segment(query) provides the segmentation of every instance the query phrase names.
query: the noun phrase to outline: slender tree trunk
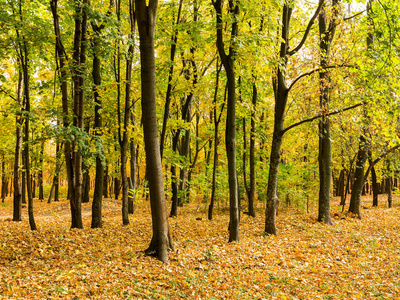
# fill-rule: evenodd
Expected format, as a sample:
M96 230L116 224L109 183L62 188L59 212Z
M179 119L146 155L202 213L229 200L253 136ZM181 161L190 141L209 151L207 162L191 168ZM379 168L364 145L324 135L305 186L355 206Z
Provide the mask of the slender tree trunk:
M44 198L43 185L43 167L44 167L43 163L44 147L45 145L44 140L41 145L40 156L40 158L39 162L40 168L38 174L38 178L39 196L39 200L41 200L41 202Z
M21 129L23 120L22 115L19 110L16 115L16 142L14 160L14 188L13 211L13 221L22 221L22 199L20 178L21 176L20 166L21 158L21 151L22 133ZM17 101L20 106L21 104L22 80L23 79L21 70L19 73L18 85L17 94ZM2 166L3 182L5 178L5 166L4 153L3 156ZM4 190L4 184L1 192L4 194L3 201L4 202L5 195Z
M376 207L378 206L378 186L376 172L374 166L372 166L371 171L372 184L373 202L373 206ZM371 165L371 160L370 163Z
M341 198L340 206L344 205L345 201L345 184L346 170L344 169L342 169L339 176L338 187L338 196L342 197Z
M227 100L227 116L225 138L225 142L228 161L229 193L230 212L229 233L229 242L235 241L239 241L239 203L236 156L236 88L235 67L236 45L235 40L238 35L238 26L239 4L231 0L229 1L230 15L233 21L231 28L231 42L228 55L225 51L223 36L222 4L222 0L217 0L212 2L216 11L217 25L217 48L226 72L227 80L228 97Z
M178 189L176 165L175 163L172 163L170 168L171 174L171 182L172 198L172 202L170 214L170 217L176 217L177 215L178 199ZM180 134L180 130L176 130L176 131L173 135L173 142L172 149L173 153L177 153L177 148Z
M279 166L282 141L282 137L285 132L283 128L286 107L290 88L286 84L286 70L288 58L294 55L303 47L311 28L322 7L324 1L320 0L317 8L314 14L310 20L302 39L298 45L292 49L289 48L289 37L290 21L293 8L289 5L289 1L286 0L283 6L282 13L282 20L281 41L279 56L281 62L276 69L273 79L273 86L275 102L274 127L270 158L270 165L267 192L266 218L265 225L265 233L277 235L276 222L276 214L279 202L277 195Z
M216 192L216 177L218 162L218 158L219 132L218 134L219 125L226 99L226 88L224 95L224 102L222 105L221 110L218 117L217 114L217 98L219 86L219 77L221 70L222 66L217 59L216 68L216 81L214 94L213 101L213 114L212 112L214 123L214 150L213 165L212 182L212 186L210 204L208 210L208 219L211 220L213 219L213 210L215 202Z
M98 88L101 86L101 62L99 53L101 41L100 38L101 31L104 27L104 24L99 26L92 22L92 27L94 34L92 42L93 52L93 67L92 71L93 83L93 90L95 106L94 126L95 136L99 143L100 143L103 125L101 112L102 106L102 100L99 94ZM102 228L102 204L103 192L107 190L107 183L105 183L104 172L104 157L99 156L104 156L103 147L97 150L101 153L96 157L95 185L92 206L92 217L91 228ZM106 186L105 190L104 188L104 183Z
M249 169L250 184L248 198L248 211L250 216L255 217L254 203L255 197L255 189L256 191L255 184L255 136L256 126L255 117L255 113L257 102L257 98L258 96L256 82L253 83L252 106L251 118L250 141L250 149L249 157L250 155L249 165L250 171Z
M388 198L388 208L393 208L393 200L392 193L393 183L392 176L391 163L389 159L386 161L387 169L386 186Z
M324 70L319 73L320 101L320 108L323 115L319 123L319 176L320 180L319 193L319 208L318 221L329 225L333 224L330 214L330 198L331 194L332 162L331 137L330 130L330 120L328 116L325 115L329 113L330 95L330 87L331 75L328 69L329 62L330 50L336 27L336 23L339 10L338 5L338 0L332 0L332 5L333 15L331 21L327 25L327 17L324 4L319 14L320 51L320 67Z
M108 198L109 196L108 190L109 186L109 182L108 167L107 161L106 160L106 165L104 169L104 174L103 191L103 196L104 198Z
M169 117L170 111L170 107L172 92L173 87L172 82L174 70L174 65L177 41L179 30L175 29L172 37L171 38L172 44L171 42L170 57L170 65L168 75L168 83L167 87L166 98L164 108L164 113L162 129L160 140L160 153L162 159L163 153L166 133L167 129L167 124ZM182 8L183 0L179 0L179 4L178 13L175 25L178 25L180 21Z
M350 212L356 215L361 219L361 212L360 210L362 189L364 185L364 168L365 164L368 154L367 148L368 144L363 134L362 136L361 134L359 148L357 156L356 167L354 175L355 178L351 194L350 204L349 208L349 212Z
M158 257L164 263L169 262L168 249L173 247L169 227L165 199L160 149L158 134L156 108L155 81L155 60L154 37L158 0L150 0L147 6L145 0L136 0L135 3L137 15L137 23L139 31L140 43L141 75L141 85L142 117L145 147L146 157L146 170L150 193L150 200L153 230L153 236L149 246L146 251L147 254L152 254Z
M29 152L29 116L30 112L29 75L28 70L29 72L28 59L28 52L27 47L25 41L24 42L25 61L22 62L23 68L24 95L24 107L25 115L23 116L24 122L24 147L23 152L24 152L26 177L28 197L28 212L29 222L31 230L37 230L34 218L33 209L33 199L31 183L30 178L30 162L29 157L30 159Z
M365 181L364 176L364 168L366 160L367 160L370 146L369 142L366 139L366 134L367 130L364 127L364 132L360 135L359 148L357 156L356 168L354 176L355 176L354 183L352 190L350 202L349 212L356 214L361 219L361 210L360 212L362 190ZM372 49L374 37L373 33L368 33L367 38L367 49L370 50ZM367 17L371 23L371 7L373 0L370 0L367 4ZM364 110L367 109L364 106ZM364 111L364 115L367 113ZM365 115L363 118L367 118Z
M7 187L7 182L5 172L5 156L3 152L2 157L2 161L1 165L2 171L1 190L1 193L2 203L4 203L6 197Z

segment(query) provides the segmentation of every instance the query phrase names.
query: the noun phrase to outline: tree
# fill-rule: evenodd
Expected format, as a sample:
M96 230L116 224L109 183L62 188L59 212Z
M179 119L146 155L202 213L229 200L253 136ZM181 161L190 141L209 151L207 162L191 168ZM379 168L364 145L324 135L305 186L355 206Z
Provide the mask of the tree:
M297 46L291 50L289 47L290 38L289 33L290 25L290 21L293 9L289 1L286 0L283 5L282 14L281 41L279 56L279 62L273 78L273 86L275 102L274 127L273 132L273 136L270 155L270 165L267 192L267 199L265 233L277 235L276 224L276 213L279 202L277 194L279 165L283 134L290 128L284 129L284 124L285 114L289 93L291 88L303 74L296 78L289 87L287 86L286 71L288 59L299 51L303 46L314 22L323 6L325 0L320 0L316 10L309 22L301 40Z
M136 0L135 3L137 24L139 33L140 45L141 83L142 118L146 158L146 171L150 193L150 201L152 218L153 236L149 246L145 252L156 256L164 263L168 262L168 250L173 247L170 233L166 208L160 150L158 135L156 108L155 81L155 61L154 38L158 1L156 0L150 0L147 6L145 0Z
M325 115L329 112L330 98L330 83L331 79L330 70L327 70L329 64L331 52L331 44L335 33L339 11L339 0L332 0L332 16L328 25L327 22L327 13L325 4L323 5L319 14L320 53L320 66L321 70L319 73L320 99L320 108L322 113L322 117L319 122L319 176L320 180L319 191L319 202L318 221L323 222L329 225L333 225L330 214L331 181L332 175L332 160L330 119Z
M223 36L223 21L222 16L223 0L217 0L212 2L216 11L217 41L217 46L219 54L227 76L227 89L228 93L227 104L226 139L225 141L228 160L229 193L230 211L229 236L229 242L235 241L239 241L239 204L238 185L236 165L236 89L235 66L235 61L237 52L235 39L238 35L239 1L231 0L229 2L229 16L232 20L231 31L231 38L228 55L225 51L225 46Z

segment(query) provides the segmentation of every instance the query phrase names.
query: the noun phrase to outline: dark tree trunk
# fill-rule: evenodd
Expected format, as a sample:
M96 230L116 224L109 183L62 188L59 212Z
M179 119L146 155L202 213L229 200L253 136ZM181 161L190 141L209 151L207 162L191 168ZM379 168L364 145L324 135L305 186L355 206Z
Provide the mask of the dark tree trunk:
M364 134L360 135L359 148L357 156L356 169L354 174L354 178L355 177L351 195L349 211L355 214L361 219L361 210L360 212L361 201L362 189L364 185L365 179L368 175L364 177L364 168L365 162L368 156L368 151L370 146L368 141L366 139L366 129L364 129ZM373 33L368 33L367 38L367 46L368 50L372 49L374 37ZM371 7L373 0L370 0L367 4L367 17L371 23Z
M101 113L102 105L102 100L97 89L101 86L101 62L99 53L100 49L101 41L100 37L101 31L104 27L104 24L98 26L93 22L91 23L94 34L92 41L93 55L93 67L92 71L93 83L93 90L95 106L94 126L95 136L98 141L101 139L102 129L103 125ZM107 197L107 180L104 175L104 157L99 156L104 154L102 146L97 150L101 153L96 158L95 185L92 206L92 215L91 228L102 228L102 199L105 190L105 197Z
M20 169L21 161L21 149L22 135L21 128L23 119L21 118L22 114L19 110L16 115L16 142L14 160L14 188L13 211L13 221L22 221L22 196L20 179L21 173ZM19 71L18 87L17 94L17 101L19 105L21 105L21 101L22 81L23 77L21 71ZM5 180L5 166L4 155L3 153L2 169L3 179L3 183ZM2 192L3 201L4 203L5 193L4 185L2 185Z
M6 197L7 189L7 179L5 173L5 157L3 152L2 157L2 161L1 165L2 171L1 190L1 194L2 202L4 203Z
M25 164L26 177L28 197L28 212L29 222L31 230L37 230L34 218L33 209L33 199L31 183L30 178L30 172L29 139L30 103L30 93L29 80L28 51L26 42L24 37L23 41L24 55L24 59L22 62L23 75L24 95L24 112L23 116L24 122L24 147L23 152ZM22 17L21 9L20 5L20 13Z
M218 130L220 121L225 103L225 96L224 98L224 102L222 105L221 110L218 117L217 114L217 99L219 84L219 77L221 70L222 66L217 59L216 70L216 81L214 94L213 101L213 110L212 112L214 124L214 150L213 165L212 182L212 186L210 204L208 210L208 219L211 220L213 219L213 210L215 201L216 193L216 175L218 163L218 147L219 143Z
M130 121L130 117L131 111L130 107L131 103L131 90L132 70L132 66L134 50L135 21L134 16L135 16L133 3L131 0L129 3L129 12L130 20L129 18L131 29L130 36L131 42L128 49L126 57L126 67L125 90L125 100L123 120L123 133L119 128L119 140L121 156L121 167L122 189L122 217L123 225L129 225L129 209L128 196L129 184L127 174L127 152L129 139L128 134L128 128ZM118 20L120 17L120 1L117 1L118 5L117 9ZM118 111L119 117L119 122L121 125L120 111Z
M344 169L342 169L339 176L338 183L338 195L336 195L341 197L341 199L340 206L345 205L345 184L346 170Z
M364 170L365 162L367 158L368 154L367 149L368 145L364 135L361 135L360 138L359 148L357 156L356 167L355 165L354 182L352 190L350 202L349 211L354 214L359 218L361 218L361 212L360 210L362 189L364 185Z
M172 202L170 214L170 217L174 217L177 216L178 198L178 189L176 165L175 163L172 163L170 168L171 174L171 180ZM176 130L173 136L172 149L173 153L177 154L177 148L180 134L180 130Z
M38 197L41 202L44 198L43 185L43 167L44 167L43 163L44 147L45 145L44 140L41 145L40 155L40 159L39 162L40 168L38 172L38 183L39 193Z
M75 23L73 49L73 72L72 76L73 84L73 96L74 100L73 107L73 119L69 114L67 70L66 62L66 52L61 40L61 36L59 22L59 17L57 13L57 0L51 0L51 6L53 18L56 42L56 51L59 63L62 98L63 116L63 127L68 128L71 124L71 119L75 128L83 129L84 106L85 76L84 68L86 61L87 11L88 0L82 2L75 1L75 10L74 21ZM75 148L76 144L72 144L67 140L64 147L67 174L68 178L68 198L70 199L71 217L71 228L83 228L81 208L82 180L82 158L78 152L73 152L71 149Z
M250 184L248 196L248 212L250 216L255 217L254 203L255 195L255 134L256 128L255 117L255 113L257 102L257 87L255 81L253 84L252 106L251 119L250 145L249 161L250 175L249 173L250 179Z
M338 0L332 0L333 16L328 26L327 21L327 17L324 4L319 14L320 51L320 66L323 71L320 71L319 77L320 97L320 109L323 116L319 123L319 176L320 180L319 191L319 208L318 221L329 225L333 224L330 214L330 206L331 186L332 170L331 172L332 162L331 138L330 129L330 120L328 116L325 116L329 113L330 95L330 85L331 77L330 73L327 69L329 62L330 50L336 27L336 23L339 10L338 9Z
M386 162L387 166L387 170L386 187L388 199L388 208L392 208L393 206L393 198L392 196L393 180L392 176L391 163L389 159Z
M170 106L173 86L172 83L174 68L175 62L174 64L176 50L177 40L179 31L176 28L171 38L172 44L171 42L170 57L170 65L168 75L168 82L165 102L164 109L164 113L162 129L160 140L160 153L162 159L163 153L166 133L167 129L167 123L169 118L170 110ZM179 5L177 17L175 25L179 24L181 20L181 15L183 0L179 0ZM172 214L172 209L171 212Z
M267 192L266 219L265 224L265 233L277 235L276 222L276 214L279 202L277 194L280 157L282 142L282 137L285 132L283 126L289 91L292 86L287 87L286 78L286 70L288 59L299 51L303 46L314 22L318 15L325 0L320 0L317 8L309 23L301 41L296 47L289 51L289 43L290 39L289 35L290 23L292 8L289 4L289 1L285 1L282 12L282 21L281 40L279 56L281 63L276 69L273 79L273 86L275 102L274 126L270 158L270 165Z
M35 177L33 174L30 176L31 180L31 187L32 197L35 198L36 198L36 182Z
M373 206L376 207L378 206L378 193L379 188L378 186L376 172L374 166L372 166L371 171L372 184L373 202ZM371 165L371 160L370 163Z
M160 150L160 145L158 137L157 117L156 112L155 77L155 60L154 37L158 0L149 0L149 5L146 5L146 0L135 0L137 22L140 40L141 78L142 119L146 157L146 172L149 186L151 211L152 217L153 236L146 253L157 256L164 263L169 262L168 249L173 247L169 227L165 199L162 168Z
M225 51L223 36L222 4L222 0L217 0L212 2L216 11L217 37L217 48L226 72L227 80L228 97L227 100L227 114L225 138L225 142L228 161L229 193L230 212L229 233L229 242L235 241L239 241L239 203L236 156L236 84L235 71L236 45L235 40L238 35L238 26L239 4L232 0L229 0L230 13L230 17L233 21L231 27L231 41L228 55Z
M114 181L114 195L115 200L118 200L120 189L120 182L119 178L114 178L113 183Z
M22 204L26 204L27 203L26 200L26 178L25 171L22 171L21 177L22 199ZM25 165L24 161L24 157L22 156L23 165Z
M89 169L86 169L83 174L82 187L82 203L89 203L90 182L90 178Z
M108 198L108 189L109 183L108 166L107 162L106 160L106 165L104 169L104 176L103 180L104 178L103 187L103 196L104 198Z

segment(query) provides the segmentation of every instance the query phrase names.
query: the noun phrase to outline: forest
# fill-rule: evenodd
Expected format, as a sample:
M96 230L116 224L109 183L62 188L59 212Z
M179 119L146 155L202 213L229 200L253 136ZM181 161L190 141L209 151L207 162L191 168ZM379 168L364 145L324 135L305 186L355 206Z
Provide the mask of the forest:
M128 298L241 298L306 299L318 296L347 299L366 298L390 299L400 295L400 282L393 268L398 262L394 232L399 229L398 216L400 125L399 121L400 49L400 2L388 0L224 0L63 0L0 0L0 173L1 177L0 242L1 292L8 297L24 297L37 288L50 290L39 297ZM23 286L27 273L37 277L32 285ZM314 279L318 272L328 278L327 284ZM343 275L348 284L343 288L336 282ZM57 269L57 260L65 270ZM357 278L357 272L369 275Z

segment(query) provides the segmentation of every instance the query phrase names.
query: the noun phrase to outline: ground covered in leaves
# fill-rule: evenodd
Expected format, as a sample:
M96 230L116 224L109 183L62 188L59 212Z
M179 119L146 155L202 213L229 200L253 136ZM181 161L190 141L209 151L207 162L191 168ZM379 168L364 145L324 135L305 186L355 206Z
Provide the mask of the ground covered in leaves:
M90 229L90 204L84 204L83 210L85 230L70 230L69 205L67 201L49 204L35 200L36 221L39 231L30 232L25 208L22 222L12 222L12 198L0 206L0 299L9 299L194 299L400 299L400 213L396 198L394 209L387 209L383 204L377 208L372 208L370 198L364 199L362 220L340 213L341 207L333 204L334 226L327 226L316 222L316 212L308 214L294 209L284 209L278 216L278 236L263 236L264 220L262 203L257 211L258 215L255 219L242 214L240 232L241 242L227 243L228 210L221 208L216 210L214 221L206 220L206 204L193 204L180 208L178 217L169 220L176 250L170 254L170 262L167 266L142 253L151 239L151 220L148 201L137 205L135 214L130 216L130 225L122 226L120 201L108 199L104 201L104 224L102 229Z

